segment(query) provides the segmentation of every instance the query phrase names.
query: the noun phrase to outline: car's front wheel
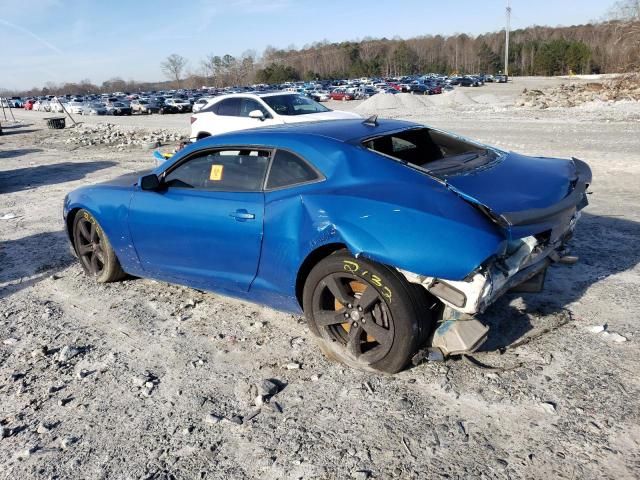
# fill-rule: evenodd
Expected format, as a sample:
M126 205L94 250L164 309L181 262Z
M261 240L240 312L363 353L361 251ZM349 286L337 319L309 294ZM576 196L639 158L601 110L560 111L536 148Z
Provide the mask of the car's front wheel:
M79 210L74 218L73 225L73 235L74 247L80 261L82 267L86 274L95 278L98 283L105 283L119 280L126 275L122 269L115 253L113 250L107 237L95 218L87 210Z
M310 330L317 338L323 352L329 357L352 367L389 373L396 373L405 367L414 353L425 343L432 328L433 320L430 305L434 303L423 288L409 283L395 269L361 258L356 258L342 251L323 259L313 268L306 281L303 293L303 306Z

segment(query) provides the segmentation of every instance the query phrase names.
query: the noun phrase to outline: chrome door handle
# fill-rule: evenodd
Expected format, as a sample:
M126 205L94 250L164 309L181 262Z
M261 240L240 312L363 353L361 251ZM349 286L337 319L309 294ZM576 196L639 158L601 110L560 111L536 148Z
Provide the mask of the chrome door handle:
M255 219L255 214L251 213L250 213L245 209L239 209L229 215L234 218L238 221L242 221L251 220Z

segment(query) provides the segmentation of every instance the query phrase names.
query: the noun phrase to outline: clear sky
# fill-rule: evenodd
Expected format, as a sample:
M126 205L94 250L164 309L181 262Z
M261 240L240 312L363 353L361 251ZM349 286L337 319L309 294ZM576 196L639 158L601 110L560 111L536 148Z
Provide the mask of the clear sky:
M187 57L194 71L206 54L239 55L250 48L260 54L267 45L283 48L294 44L298 48L316 41L356 40L365 37L410 37L418 35L464 33L475 34L501 30L504 25L506 0L286 0L0 0L0 88L22 88L39 87L50 81L58 83L86 79L98 84L111 77L152 81L164 79L159 64L168 54L177 53ZM534 25L575 25L602 18L614 0L512 0L512 27L518 28Z

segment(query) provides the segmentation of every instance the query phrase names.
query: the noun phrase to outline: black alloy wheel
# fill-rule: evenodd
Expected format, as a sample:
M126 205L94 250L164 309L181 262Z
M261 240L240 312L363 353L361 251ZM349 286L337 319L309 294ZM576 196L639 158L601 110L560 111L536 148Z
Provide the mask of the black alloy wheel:
M352 274L339 272L327 275L321 282L314 296L314 317L316 324L331 341L339 343L355 360L369 364L375 363L383 359L392 347L395 329L392 316L380 293L369 283Z
M96 222L89 216L82 216L77 222L76 226L75 239L76 250L80 259L86 271L92 275L98 277L104 269L105 263L105 255Z
M361 257L356 258L345 251L338 251L322 260L311 270L305 282L303 294L303 307L310 330L316 338L323 353L330 358L359 369L389 373L394 373L403 369L417 349L424 345L433 325L434 300L423 287L407 282L403 275L395 269Z
M94 217L87 210L81 210L75 214L73 221L73 242L75 251L86 274L95 278L97 282L104 283L118 280L122 278L126 275L122 269L118 259L106 235Z

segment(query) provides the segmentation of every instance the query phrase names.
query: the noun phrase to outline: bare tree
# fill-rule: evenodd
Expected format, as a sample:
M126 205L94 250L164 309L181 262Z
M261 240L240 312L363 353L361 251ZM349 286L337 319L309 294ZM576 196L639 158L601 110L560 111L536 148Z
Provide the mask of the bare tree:
M184 70L187 64L187 59L177 54L170 54L165 61L161 63L161 68L164 74L169 78L175 81L179 89L180 87L180 81Z
M630 21L636 21L640 20L640 0L620 0L615 2L608 12L608 17L613 20Z

